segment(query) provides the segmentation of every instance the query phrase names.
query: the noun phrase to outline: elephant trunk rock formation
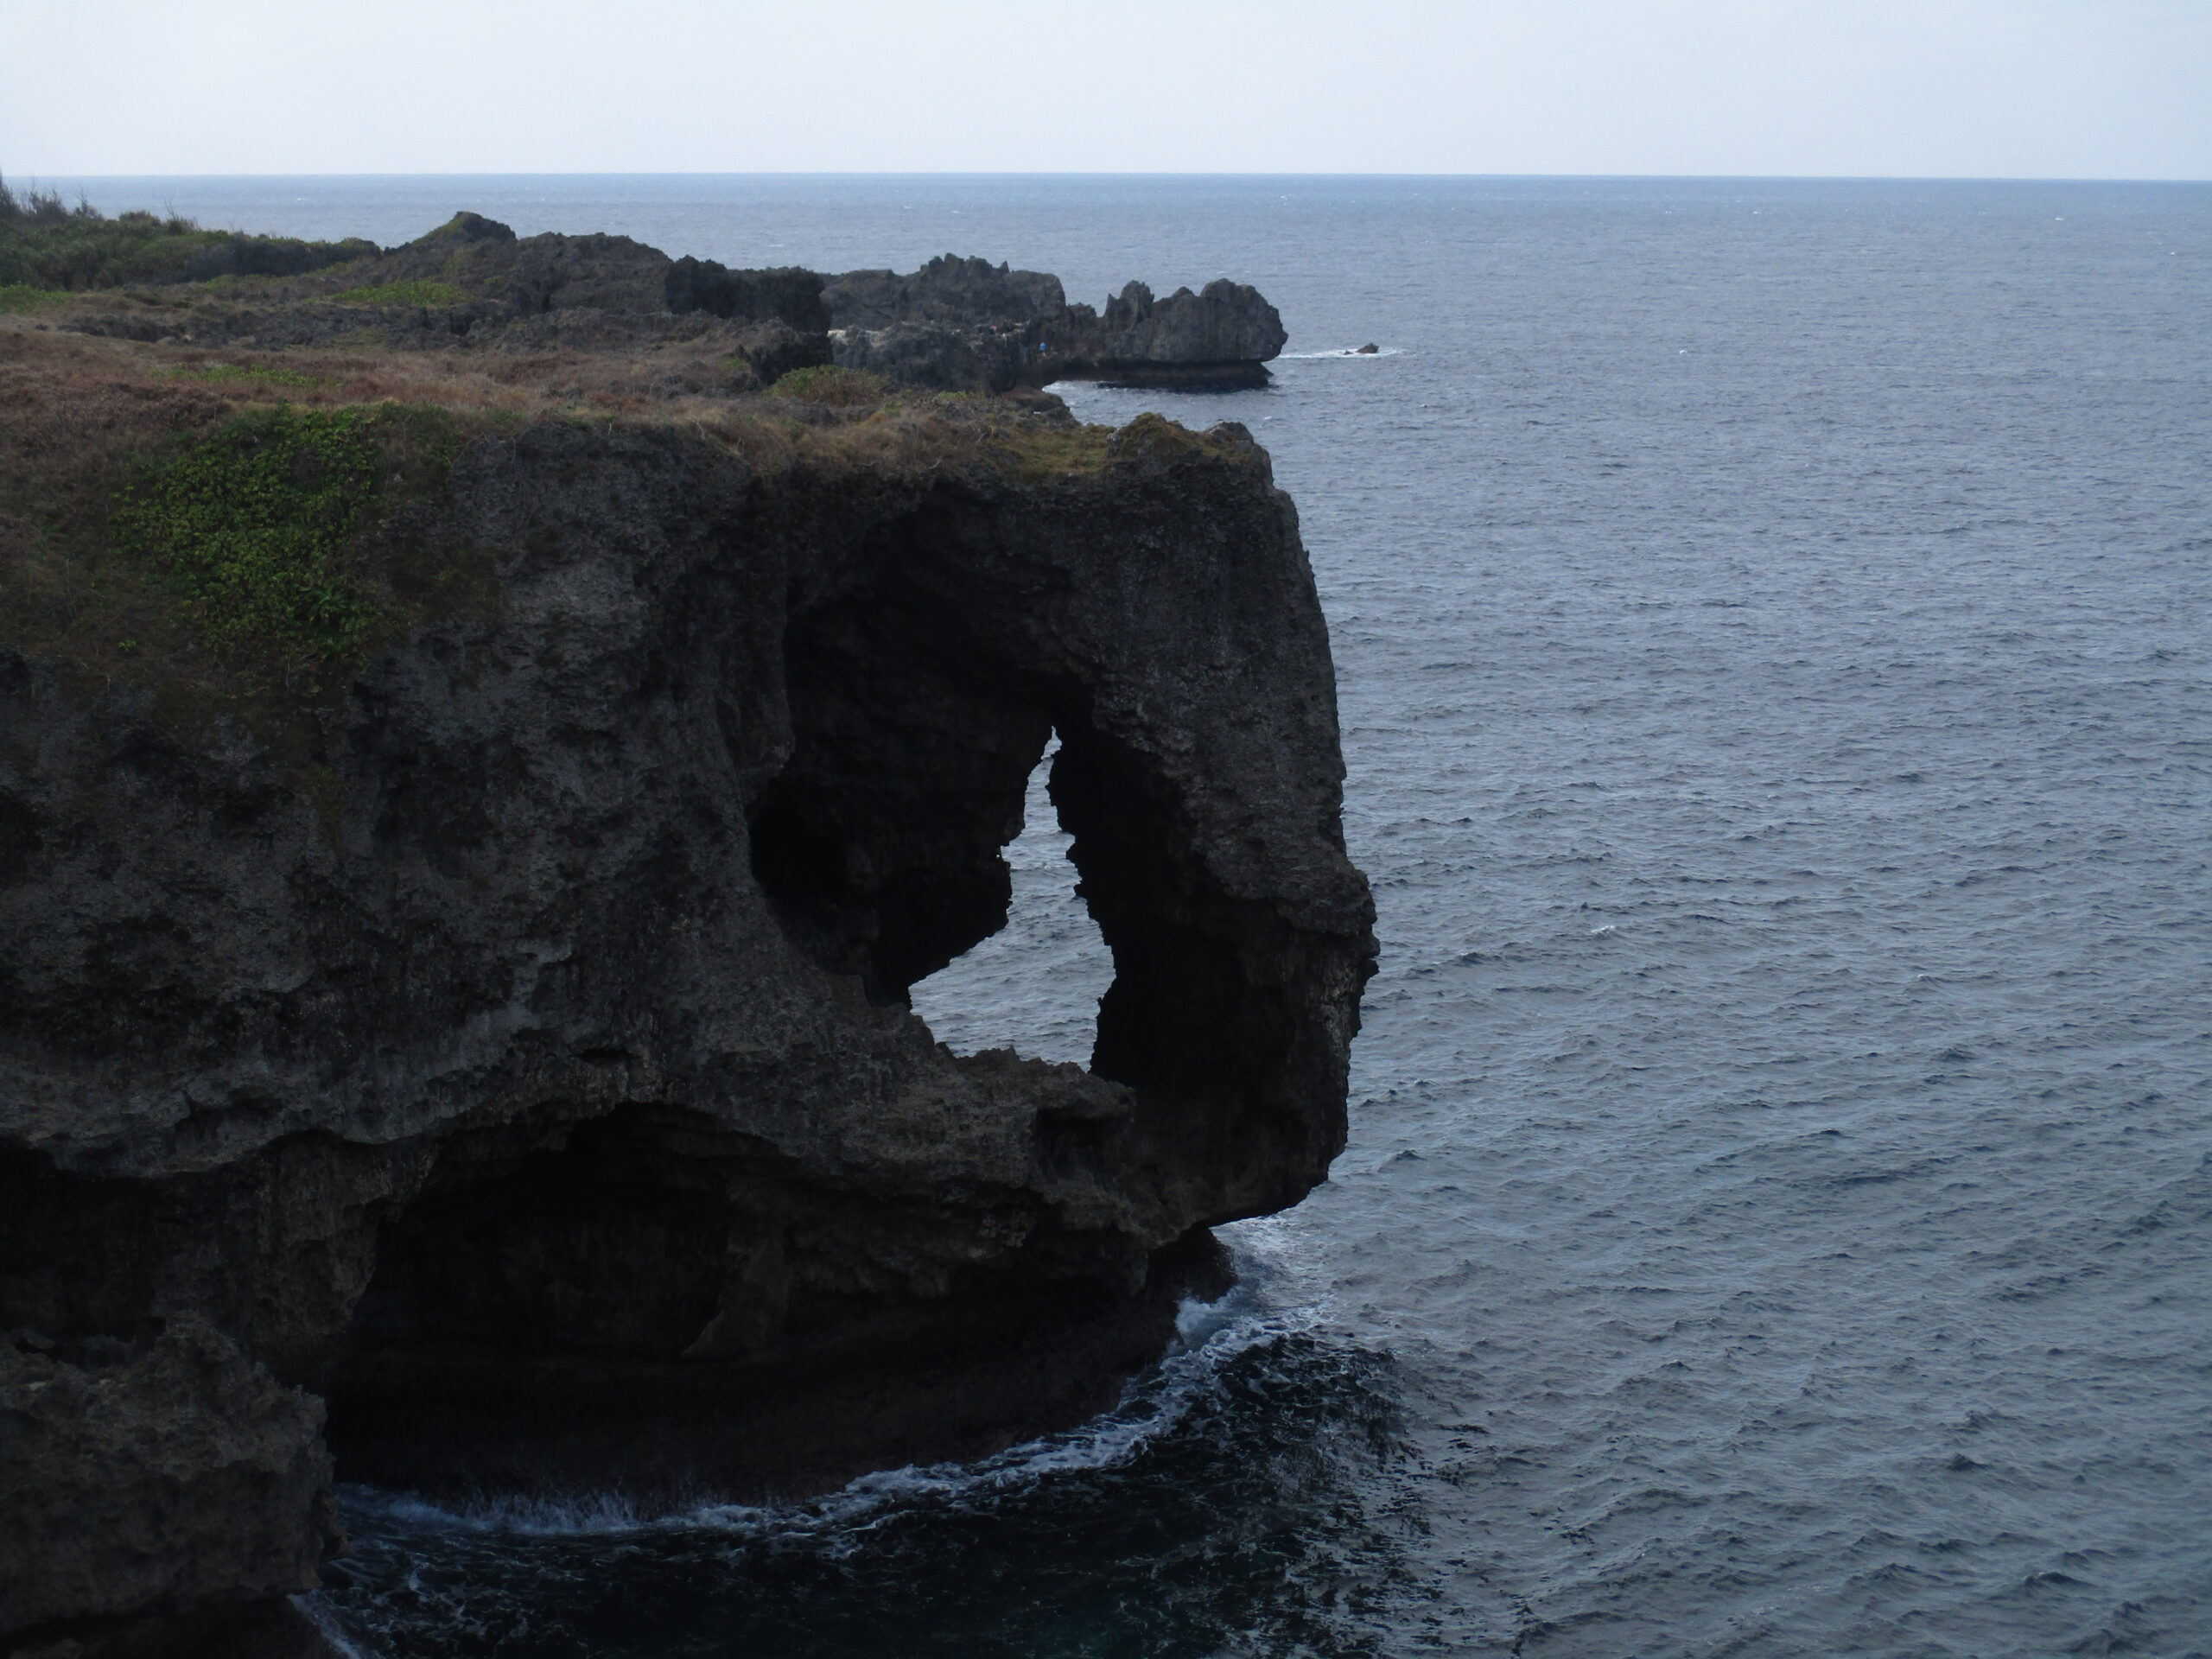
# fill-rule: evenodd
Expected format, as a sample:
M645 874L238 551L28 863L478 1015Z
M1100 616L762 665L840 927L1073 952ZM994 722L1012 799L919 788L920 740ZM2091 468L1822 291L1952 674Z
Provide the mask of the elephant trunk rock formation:
M1193 435L1151 416L1114 435L1017 412L995 448L952 411L874 417L897 462L860 451L850 411L804 411L825 435L794 454L678 422L527 420L474 429L436 489L385 513L359 544L371 572L481 568L495 594L385 639L285 721L180 716L154 674L105 679L34 648L0 648L0 1629L26 1641L201 1618L308 1587L339 1540L334 1475L430 1490L616 1486L651 1501L816 1491L869 1468L986 1451L1097 1410L1167 1337L1178 1295L1217 1272L1206 1228L1297 1203L1343 1145L1347 1055L1374 950L1368 889L1344 854L1332 667L1293 506L1240 427ZM1115 968L1089 1069L942 1047L907 1006L907 988L1004 925L1026 781L1056 734L1050 792Z

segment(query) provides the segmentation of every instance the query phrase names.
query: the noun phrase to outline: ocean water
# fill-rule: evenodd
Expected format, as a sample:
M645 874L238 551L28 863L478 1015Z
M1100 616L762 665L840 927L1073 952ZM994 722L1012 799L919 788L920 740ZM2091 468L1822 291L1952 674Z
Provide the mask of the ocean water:
M250 229L402 240L466 206L533 230L613 230L726 263L900 266L950 250L1060 272L1074 298L1233 276L1262 287L1293 333L1271 389L1206 397L1062 388L1086 419L1242 420L1300 504L1339 667L1351 849L1376 885L1383 952L1356 1055L1350 1149L1299 1210L1228 1230L1245 1275L1108 1420L971 1467L893 1471L814 1503L640 1521L601 1505L442 1510L395 1493L350 1492L353 1586L315 1598L315 1614L365 1656L989 1656L1019 1659L1481 1654L1553 1659L2212 1654L2212 186L1549 180L687 179L86 181L102 207L156 204ZM1082 1058L1105 965L1039 790L1021 842L1010 926L917 992L945 1041Z

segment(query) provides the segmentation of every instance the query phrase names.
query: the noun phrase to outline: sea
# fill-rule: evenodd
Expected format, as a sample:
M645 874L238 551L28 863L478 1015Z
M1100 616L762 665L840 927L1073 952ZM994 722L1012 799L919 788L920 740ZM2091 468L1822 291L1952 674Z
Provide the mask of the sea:
M532 232L613 232L733 265L913 266L946 251L1059 273L1073 299L1236 277L1279 306L1291 338L1268 389L1214 395L1059 387L1081 418L1243 422L1298 504L1338 670L1350 850L1376 885L1382 952L1354 1057L1349 1149L1301 1206L1224 1231L1243 1276L1100 1421L976 1464L888 1471L813 1502L641 1518L609 1500L452 1504L349 1487L345 1580L307 1602L333 1638L363 1658L1325 1659L1440 1654L1601 1659L2212 1655L2212 184L1471 177L512 177L60 180L104 208L163 207L251 231L401 242L467 207ZM1080 903L1041 782L1032 791L1009 925L915 993L944 1042L1084 1060L1109 961Z

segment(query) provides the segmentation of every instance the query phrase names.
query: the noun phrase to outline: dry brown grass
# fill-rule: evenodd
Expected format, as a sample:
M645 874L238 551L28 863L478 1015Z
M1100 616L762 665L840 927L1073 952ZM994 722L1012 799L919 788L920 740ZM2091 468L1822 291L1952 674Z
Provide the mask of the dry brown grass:
M159 345L61 333L45 317L0 317L0 383L10 393L0 414L0 454L24 445L53 448L73 423L98 429L98 446L120 453L140 451L165 434L199 430L244 410L281 403L312 409L391 402L512 421L550 419L606 421L693 429L760 459L892 465L1013 462L1026 470L1075 470L1103 461L1107 429L1055 423L995 398L892 391L874 404L820 404L757 392L715 346L674 341L632 352L405 351L385 348L260 350ZM59 481L41 474L40 495Z
M1030 482L1094 473L1109 460L1109 430L1048 419L1007 400L896 391L871 406L830 406L734 388L732 365L709 344L665 343L632 352L304 349L274 352L161 345L63 333L43 314L0 317L0 642L60 662L90 685L114 680L144 685L196 721L213 711L250 715L264 731L336 689L318 683L271 683L197 639L159 580L114 545L114 504L126 485L245 412L285 404L302 410L387 404L437 410L458 437L544 420L673 428L729 449L766 479L798 472L820 481L859 473L881 482L978 472ZM1188 434L1176 442L1211 451L1211 442Z
M264 664L212 648L156 574L117 546L113 533L118 495L134 480L250 410L276 405L331 407L391 402L417 378L391 374L405 359L322 354L312 361L285 359L273 377L265 354L181 351L45 331L19 322L0 326L0 643L58 663L85 685L121 681L152 690L166 712L193 724L212 713L235 713L264 728L319 694L318 675L293 669L272 676ZM536 413L528 397L502 400L495 390L474 400L487 426Z

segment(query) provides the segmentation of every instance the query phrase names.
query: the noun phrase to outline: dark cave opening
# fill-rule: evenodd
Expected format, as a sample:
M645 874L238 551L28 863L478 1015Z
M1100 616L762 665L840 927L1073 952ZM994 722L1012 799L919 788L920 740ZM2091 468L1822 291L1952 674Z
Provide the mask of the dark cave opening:
M748 810L753 872L791 938L828 972L859 976L872 1001L903 1003L911 984L937 971L1003 925L1013 892L1001 849L1020 832L1027 784L1052 732L1046 689L969 637L957 615L933 614L922 595L869 593L821 606L793 618L784 642L793 744L787 763Z
M1181 1294L1226 1282L1218 1253L1203 1234L1166 1250L1133 1292L1043 1268L960 1270L931 1293L901 1277L918 1226L942 1228L944 1218L810 1179L766 1146L681 1109L635 1104L583 1122L508 1126L447 1140L423 1189L379 1228L374 1271L335 1362L319 1380L339 1478L461 1497L488 1492L618 1492L652 1508L824 1490L870 1468L978 1455L1106 1408L1125 1377L1168 1339Z
M1021 833L1032 773L1056 735L1047 792L1079 880L1074 888L1112 960L1083 1060L1100 1076L1138 1090L1152 1140L1198 1166L1225 1170L1221 1220L1275 1203L1269 1166L1320 1167L1336 1147L1309 1142L1310 1125L1271 1103L1297 1097L1341 1063L1298 1014L1321 961L1271 905L1237 899L1202 853L1219 832L1193 821L1180 761L1144 742L1135 709L1102 705L1093 669L947 595L962 586L932 572L974 560L973 528L951 512L903 521L865 560L866 577L792 614L783 643L792 746L785 765L749 808L753 870L790 938L825 970L857 978L874 1001L912 1006L912 988L1006 926L1014 887L1003 849Z
M520 1352L575 1349L645 1355L681 1354L716 1317L730 1262L754 1242L734 1221L720 1168L683 1141L683 1114L635 1107L576 1123L517 1124L454 1137L443 1145L423 1190L378 1229L375 1270L355 1312L349 1338L357 1352L392 1344L490 1344Z
M1081 906L1090 948L1112 965L1084 1017L1080 1060L1138 1096L1127 1127L1039 1117L1039 1154L1060 1178L1113 1159L1213 1171L1211 1221L1277 1205L1283 1170L1326 1160L1301 1118L1271 1105L1279 1078L1307 1063L1292 1007L1304 965L1286 921L1221 891L1174 760L1124 731L1128 711L1102 712L1079 667L934 595L926 579L945 525L913 522L868 556L858 580L794 608L781 640L789 749L746 808L750 870L789 942L825 971L853 981L880 1007L912 1006L912 988L1006 927L1015 885L1004 854L1033 814L1060 825L1057 892ZM947 1376L1033 1327L1071 1332L1131 1294L1065 1271L1104 1246L1048 1237L979 1277L899 1276L941 1217L818 1190L777 1154L672 1104L627 1102L604 1115L508 1128L441 1148L437 1172L381 1231L376 1266L331 1391L333 1443L349 1468L386 1481L472 1457L454 1438L509 1433L502 1412L559 1435L601 1414L635 1439L645 1405L695 1427L771 1374L786 1401L833 1351ZM418 1433L426 1409L451 1429Z

